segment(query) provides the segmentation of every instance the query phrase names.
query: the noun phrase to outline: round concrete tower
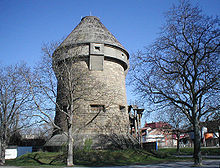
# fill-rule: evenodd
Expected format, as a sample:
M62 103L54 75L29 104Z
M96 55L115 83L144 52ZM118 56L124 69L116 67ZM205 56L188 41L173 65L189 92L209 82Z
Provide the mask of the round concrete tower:
M73 131L75 140L75 146L81 146L89 138L92 142L92 146L96 148L104 148L113 143L109 142L115 138L128 136L129 122L126 96L125 79L129 63L128 64L129 54L125 49L100 21L96 16L87 16L83 18L79 24L68 36L57 49L54 53L53 58L54 65L53 67L58 80L57 103L55 123L61 127L63 131L67 131L67 118L63 112L59 109L67 110L70 94L66 86L68 82L67 75L61 71L68 66L71 70L71 77L75 83L73 91L79 90L72 95L75 95L74 102L75 109L73 117L73 123L74 127ZM68 61L68 65L63 65L67 63Z

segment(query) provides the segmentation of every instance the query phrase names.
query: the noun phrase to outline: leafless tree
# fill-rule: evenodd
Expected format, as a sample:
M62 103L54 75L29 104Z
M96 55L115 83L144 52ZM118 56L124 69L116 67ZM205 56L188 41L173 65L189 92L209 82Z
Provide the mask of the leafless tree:
M34 125L33 125L30 127L23 129L19 133L20 136L24 139L29 136L32 138L37 139L42 139L46 141L51 137L53 133L53 129L55 129L50 124L40 121L38 117L35 117L35 120L38 120L39 122ZM33 115L35 115L34 113Z
M64 49L59 51L59 43L55 42L50 44L44 45L42 49L44 56L42 63L37 65L35 73L25 77L28 82L34 101L39 113L34 115L40 117L42 121L46 122L53 126L55 131L66 134L68 138L68 146L67 165L72 167L73 163L73 149L74 139L73 135L90 124L103 111L99 112L93 117L88 121L83 118L79 118L78 115L80 113L79 109L80 105L82 106L84 102L96 101L101 101L100 97L101 98L106 100L111 98L114 94L110 94L106 91L107 92L99 92L104 86L101 81L97 81L97 79L93 76L92 76L90 71L88 71L87 62L85 58L80 57L81 48L72 53L69 53L68 57L64 59L54 59L57 55L61 55ZM74 125L76 120L81 120L80 126ZM57 115L53 121L54 111L59 112L59 116ZM63 89L62 92L57 91L57 85ZM61 100L57 101L56 98L60 98ZM61 121L63 122L57 122L57 120ZM60 94L59 96L56 94Z
M25 79L22 74L24 73L28 73L29 69L23 64L22 65L18 65L5 67L0 67L0 150L0 163L2 166L5 162L5 151L11 136L22 129L34 123L31 119L32 117L31 113L33 109L31 102L32 101L29 90L26 83Z
M200 122L209 116L210 119L219 108L219 74L219 37L220 33L219 28L219 21L218 17L213 17L205 16L199 8L193 6L187 1L181 1L178 6L174 6L166 13L166 24L163 26L160 34L153 44L144 51L137 52L135 56L136 62L133 67L132 75L135 82L133 83L135 88L140 94L143 100L149 99L149 104L154 103L148 108L152 107L155 110L160 109L160 110L168 106L175 106L186 116L193 126L194 132L194 165L201 165L202 161L201 156L201 151Z

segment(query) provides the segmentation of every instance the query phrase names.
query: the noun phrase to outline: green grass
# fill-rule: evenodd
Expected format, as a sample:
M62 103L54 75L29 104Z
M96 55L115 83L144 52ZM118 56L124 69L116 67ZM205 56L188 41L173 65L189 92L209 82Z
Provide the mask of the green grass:
M220 154L220 148L201 148L202 155L210 155L219 156ZM162 148L158 150L161 152L162 152L166 153L170 155L175 155L177 154L176 149L177 148ZM193 148L180 148L180 155L193 155Z
M150 153L146 151L142 150L82 150L74 151L75 153L74 159L75 165L80 166L112 166L121 165L144 164L148 164L166 162L170 162L188 160L192 160L192 158L176 158L171 155L176 155L176 148L164 148ZM26 154L17 158L13 160L7 160L5 165L14 166L38 167L59 167L66 166L66 155L61 152L51 153L53 152L37 152L33 153ZM220 155L220 151L219 148L202 148L202 154L213 155ZM193 148L181 148L180 151L182 155L193 155Z
M29 153L21 156L15 159L11 160L6 160L6 165L15 166L27 166L31 167L42 166L49 166L53 165L58 166L64 166L65 164L62 159L59 159L55 160L52 164L48 164L53 160L55 159L59 156L63 154L62 153L56 152L35 152L33 153ZM38 163L35 159L31 159L35 157L38 160L40 161ZM42 163L39 163L40 162Z
M112 166L121 165L140 164L145 164L155 162L162 161L162 159L154 157L151 153L141 151L133 150L100 150L98 151L85 151L87 152L81 151L76 151L75 163L80 165L93 166Z
M165 162L170 161L179 161L184 159L179 159L166 155L165 156L163 152L160 152L150 153L143 150L95 150L97 151L92 150L86 151L83 150L79 151L75 151L75 155L74 159L75 165L80 166L112 166L121 165L144 164L148 164ZM6 161L6 165L13 166L42 167L56 167L66 166L66 158L64 154L60 152L61 153L43 152L34 152L36 153L32 153L26 154L17 158L13 160L8 160ZM51 164L49 163L53 160L55 161Z

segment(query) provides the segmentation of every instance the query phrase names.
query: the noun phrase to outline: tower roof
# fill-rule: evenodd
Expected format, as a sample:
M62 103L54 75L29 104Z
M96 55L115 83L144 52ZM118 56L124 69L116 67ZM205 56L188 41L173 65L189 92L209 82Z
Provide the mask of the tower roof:
M112 45L120 48L126 51L125 49L118 41L114 36L114 35L110 33L110 32L100 21L98 17L92 16L86 16L81 19L81 21L76 27L67 37L62 43L60 47L68 46L70 45L84 43L102 43Z

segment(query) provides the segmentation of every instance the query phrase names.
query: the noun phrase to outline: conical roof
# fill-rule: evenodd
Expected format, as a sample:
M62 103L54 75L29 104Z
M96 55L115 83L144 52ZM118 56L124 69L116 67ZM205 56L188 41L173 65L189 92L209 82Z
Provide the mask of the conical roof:
M83 18L82 17L81 21L73 31L68 35L66 39L62 42L61 47L67 46L75 44L84 43L102 43L111 45L119 47L126 51L124 48L110 32L100 21L99 18L98 18L94 16L87 16Z

